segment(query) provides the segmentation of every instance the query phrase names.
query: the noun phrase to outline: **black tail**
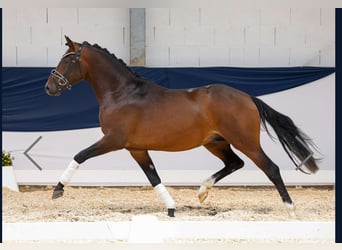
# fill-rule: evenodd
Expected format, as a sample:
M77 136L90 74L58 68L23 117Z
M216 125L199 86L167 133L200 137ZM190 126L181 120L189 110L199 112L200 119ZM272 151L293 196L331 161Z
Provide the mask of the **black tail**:
M294 123L289 117L278 112L256 97L252 97L253 100L259 111L260 116L262 124L271 138L272 136L267 128L266 123L267 122L271 125L275 132L284 149L297 168L306 174L306 172L300 168L303 164L311 173L315 173L318 169L315 158L312 157L313 153L310 148L310 146L315 149L315 146L310 138L306 135L298 128L296 127ZM300 161L298 164L296 161L296 159Z

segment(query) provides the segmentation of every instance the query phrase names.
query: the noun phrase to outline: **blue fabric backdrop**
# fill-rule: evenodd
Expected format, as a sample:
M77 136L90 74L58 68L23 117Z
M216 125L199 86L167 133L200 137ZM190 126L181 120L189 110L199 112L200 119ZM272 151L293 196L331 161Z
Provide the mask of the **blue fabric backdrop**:
M74 86L71 91L64 91L60 97L50 97L45 93L44 86L52 68L2 68L2 87L2 131L52 131L99 127L98 112L98 103L90 86L87 82L82 82ZM335 72L335 68L302 67L284 68L241 68L221 67L199 68L158 68L132 67L133 71L146 78L166 87L175 89L184 88L191 88L216 83L222 83L244 91L255 96L281 91L314 81Z

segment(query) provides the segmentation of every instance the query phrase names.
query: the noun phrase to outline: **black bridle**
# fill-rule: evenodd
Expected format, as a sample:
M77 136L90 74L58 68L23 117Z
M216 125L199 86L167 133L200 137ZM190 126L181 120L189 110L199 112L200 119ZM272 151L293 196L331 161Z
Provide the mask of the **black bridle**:
M59 92L61 92L63 87L65 87L65 85L68 90L71 90L72 85L66 77L55 68L56 69L51 70L51 71L50 75L55 78L57 79L57 88ZM80 59L81 53L83 47L83 43L78 49L76 52L70 52L63 55L61 60L71 55L75 56L75 59L72 60L72 63L74 63L78 62L81 75L82 75L82 71Z

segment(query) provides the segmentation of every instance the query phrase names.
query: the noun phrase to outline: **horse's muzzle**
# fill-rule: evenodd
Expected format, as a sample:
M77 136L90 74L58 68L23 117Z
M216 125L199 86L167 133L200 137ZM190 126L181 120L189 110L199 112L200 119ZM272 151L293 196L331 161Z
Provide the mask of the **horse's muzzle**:
M57 85L56 83L50 81L55 81L54 79L50 77L45 85L45 89L46 93L50 96L59 96L61 92L58 90Z

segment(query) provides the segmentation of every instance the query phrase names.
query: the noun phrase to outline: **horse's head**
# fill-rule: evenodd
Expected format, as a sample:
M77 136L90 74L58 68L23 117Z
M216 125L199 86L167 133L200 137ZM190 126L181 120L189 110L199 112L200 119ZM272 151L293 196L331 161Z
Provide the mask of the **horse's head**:
M48 95L54 96L58 96L63 91L66 89L71 89L72 85L78 82L83 79L81 61L81 55L82 45L77 43L73 42L69 37L65 36L67 42L66 44L69 48L63 56L56 68L52 70L50 75L45 86L45 89Z

